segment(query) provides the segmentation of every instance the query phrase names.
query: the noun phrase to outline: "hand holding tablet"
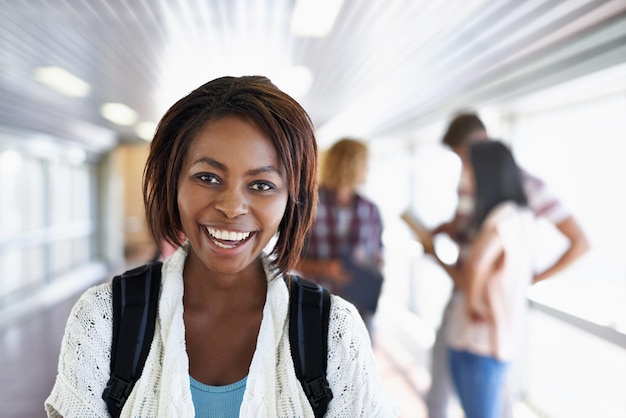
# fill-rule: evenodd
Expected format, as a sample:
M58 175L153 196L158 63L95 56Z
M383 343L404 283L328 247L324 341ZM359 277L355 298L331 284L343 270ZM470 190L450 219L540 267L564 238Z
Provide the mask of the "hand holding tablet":
M433 251L433 238L431 232L427 229L424 226L415 215L414 213L407 209L406 211L402 213L401 217L407 224L415 234L417 239L424 247L425 252L429 253Z

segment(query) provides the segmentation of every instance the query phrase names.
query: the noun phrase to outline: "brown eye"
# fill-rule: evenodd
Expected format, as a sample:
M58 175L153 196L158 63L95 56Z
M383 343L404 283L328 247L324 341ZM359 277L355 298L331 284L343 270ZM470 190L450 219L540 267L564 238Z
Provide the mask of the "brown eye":
M203 173L196 175L196 178L201 181L205 183L215 184L219 184L220 182L219 178L216 176L212 174L208 173Z
M253 190L260 191L266 191L270 190L275 189L274 185L268 182L259 182L252 184L251 187Z

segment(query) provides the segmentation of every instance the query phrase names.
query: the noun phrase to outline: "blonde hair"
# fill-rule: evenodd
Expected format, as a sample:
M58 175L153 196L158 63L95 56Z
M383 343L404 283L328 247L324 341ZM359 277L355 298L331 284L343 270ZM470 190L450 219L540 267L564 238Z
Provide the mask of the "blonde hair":
M342 138L335 143L323 156L321 170L320 184L331 189L336 189L342 187L357 187L363 178L363 171L367 167L368 153L368 149L364 142L351 138Z

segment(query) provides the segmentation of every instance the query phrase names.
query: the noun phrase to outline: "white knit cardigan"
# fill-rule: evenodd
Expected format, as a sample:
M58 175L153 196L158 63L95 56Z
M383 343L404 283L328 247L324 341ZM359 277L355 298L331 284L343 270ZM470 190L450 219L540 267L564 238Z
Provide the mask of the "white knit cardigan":
M49 417L108 417L102 394L109 377L109 370L112 327L112 292L110 282L87 290L74 306L67 323L59 359L58 372L53 390L44 403ZM155 336L141 377L132 391L122 411L121 417L194 417L194 410L191 394L183 317L183 284L182 273L188 247L185 245L165 261ZM314 414L295 374L288 338L288 290L282 277L272 279L266 267L268 282L267 296L255 352L252 359L239 417L292 417L313 418ZM355 307L339 297L332 296L328 342L328 380L334 396L325 417L398 417L397 407L385 396L367 331Z

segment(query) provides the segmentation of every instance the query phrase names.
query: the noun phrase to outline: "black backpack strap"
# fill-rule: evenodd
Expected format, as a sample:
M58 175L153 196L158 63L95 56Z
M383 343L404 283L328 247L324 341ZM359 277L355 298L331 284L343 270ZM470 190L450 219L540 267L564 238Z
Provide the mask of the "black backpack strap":
M330 295L327 290L315 283L297 276L291 276L289 331L292 359L293 358L296 370L296 374L314 411L316 418L323 417L333 396L326 377L327 362L328 326L330 310Z
M148 264L126 272L119 276L114 277L112 284L113 290L113 330L111 352L111 372L109 380L102 396L112 417L118 417L135 383L140 377L153 339L157 312L161 273L161 262Z

